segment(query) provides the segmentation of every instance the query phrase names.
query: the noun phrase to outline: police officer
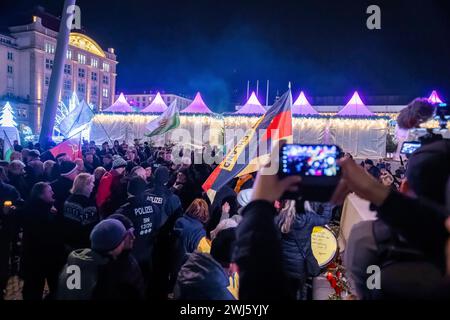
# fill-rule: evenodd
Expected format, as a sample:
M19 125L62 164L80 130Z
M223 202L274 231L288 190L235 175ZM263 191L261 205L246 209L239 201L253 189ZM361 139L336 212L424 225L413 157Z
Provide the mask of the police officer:
M155 186L146 192L148 200L152 202L155 206L159 207L161 211L163 219L163 223L155 243L154 251L151 294L153 299L167 299L167 296L170 291L173 284L169 283L169 272L173 263L171 254L172 250L173 238L172 234L175 221L184 214L179 197L172 192L167 186L170 176L169 169L164 166L160 166L155 170L153 182Z
M147 195L145 193L147 183L143 178L136 176L129 181L127 191L129 196L127 203L120 207L116 212L117 214L121 214L129 218L133 223L135 230L135 237L136 237L132 253L135 257L141 267L144 278L148 286L150 271L151 273L153 247L156 235L161 226L162 218L160 208L147 199Z

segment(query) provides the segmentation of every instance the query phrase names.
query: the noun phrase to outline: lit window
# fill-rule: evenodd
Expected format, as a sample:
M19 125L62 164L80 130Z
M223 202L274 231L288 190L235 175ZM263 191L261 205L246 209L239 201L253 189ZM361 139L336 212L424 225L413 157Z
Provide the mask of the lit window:
M8 52L7 55L7 59L11 61L13 60L13 53L12 52Z
M65 64L64 69L64 74L71 75L71 65Z
M84 94L85 92L85 84L83 83L78 83L77 88L78 92L79 92Z
M81 68L78 69L78 74L79 78L85 78L85 69Z
M53 60L49 59L45 59L45 68L49 70L51 70L53 67Z
M55 52L55 45L50 43L45 43L45 52L50 54L54 54Z
M13 72L13 67L8 65L7 68L7 72L8 74L12 74Z
M84 54L78 53L78 62L82 64L86 64L86 56Z
M64 90L67 91L71 91L71 87L72 85L71 80L64 80Z
M103 97L108 98L108 88L103 88Z
M91 80L93 81L97 81L97 73L96 72L92 72L91 75Z
M92 58L91 61L91 66L95 68L98 68L98 59Z
M72 51L71 50L67 50L66 54L66 58L70 60L72 59Z
M110 71L110 65L109 64L104 62L103 65L103 71L108 72Z

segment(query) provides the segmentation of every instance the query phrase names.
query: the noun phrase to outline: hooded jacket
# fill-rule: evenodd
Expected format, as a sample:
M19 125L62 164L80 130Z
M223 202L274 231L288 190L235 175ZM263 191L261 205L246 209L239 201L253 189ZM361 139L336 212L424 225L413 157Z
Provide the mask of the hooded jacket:
M127 197L127 183L124 178L124 174L119 174L114 169L109 172L105 173L105 175L101 178L97 192L96 202L99 209L101 217L104 218L112 214L124 204L126 203Z
M132 252L140 264L150 262L151 260L155 238L161 225L162 218L161 213L158 207L148 200L145 194L138 196L130 196L127 203L121 207L116 212L117 214L121 214L129 218L133 223L135 230L135 234L136 238Z
M95 288L97 287L98 277L100 267L106 265L110 260L109 258L98 253L90 249L80 249L72 252L68 255L67 263L60 274L58 287L57 298L59 300L89 300L93 298ZM78 274L80 275L79 287L76 287L76 281L71 279Z
M175 294L175 298L181 300L235 300L233 296L227 288L230 283L227 275L221 265L213 259L211 255L204 253L195 252L190 254L188 259L179 272L174 292Z
M319 271L319 266L312 252L311 245L311 234L314 227L324 225L329 222L331 215L326 215L322 216L310 211L307 211L303 214L296 214L289 233L281 233L281 242L284 268L289 278L301 279L302 280L309 276L317 276L316 272ZM309 270L307 266L314 266L314 270ZM278 218L275 222L279 222ZM328 214L332 211L327 211Z
M200 221L185 214L175 222L174 230L175 244L175 250L174 254L175 264L175 274L177 274L181 267L186 261L188 257L188 254L193 252L199 248L199 246L206 236L206 232L203 225Z

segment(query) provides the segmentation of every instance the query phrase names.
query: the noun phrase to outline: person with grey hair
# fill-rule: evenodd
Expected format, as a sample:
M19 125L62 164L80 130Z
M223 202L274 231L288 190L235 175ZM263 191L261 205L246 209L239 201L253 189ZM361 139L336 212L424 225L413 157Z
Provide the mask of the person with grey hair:
M29 194L30 189L31 189L25 177L25 165L22 161L18 160L13 160L8 167L8 177L9 183L17 189L20 194L22 199L26 200Z
M58 167L57 169L56 162L52 160L47 160L43 163L44 171L44 180L47 182L51 182L57 179Z

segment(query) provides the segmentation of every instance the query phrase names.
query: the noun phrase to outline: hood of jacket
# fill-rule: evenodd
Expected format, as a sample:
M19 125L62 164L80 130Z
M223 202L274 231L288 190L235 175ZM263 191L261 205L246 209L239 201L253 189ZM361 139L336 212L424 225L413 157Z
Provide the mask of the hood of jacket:
M220 264L212 258L212 256L204 253L194 252L190 256L179 272L176 285L175 294L178 299L191 300L233 300L233 297L227 288L229 285L229 280L227 275Z

